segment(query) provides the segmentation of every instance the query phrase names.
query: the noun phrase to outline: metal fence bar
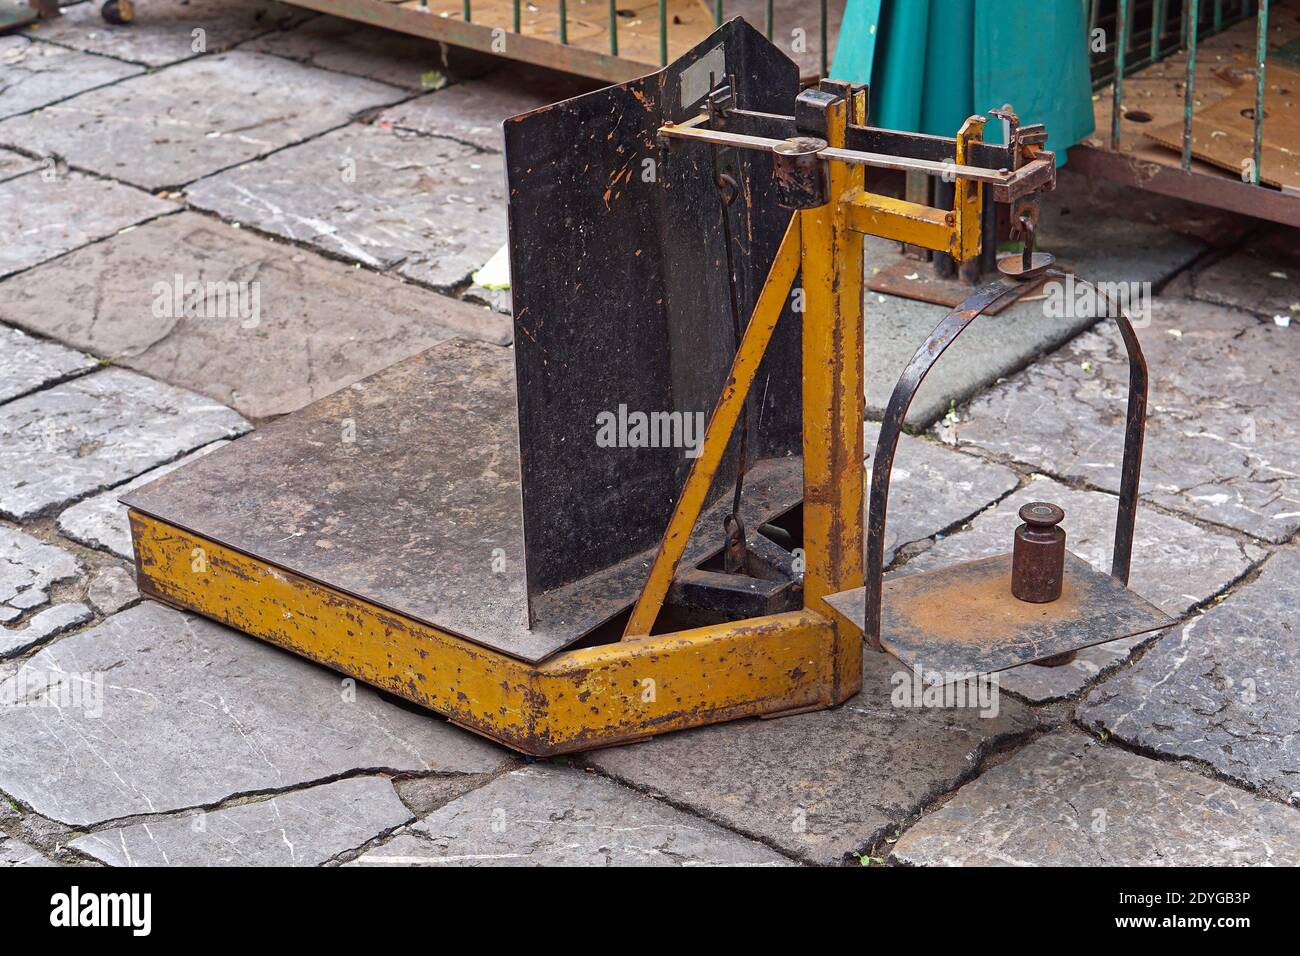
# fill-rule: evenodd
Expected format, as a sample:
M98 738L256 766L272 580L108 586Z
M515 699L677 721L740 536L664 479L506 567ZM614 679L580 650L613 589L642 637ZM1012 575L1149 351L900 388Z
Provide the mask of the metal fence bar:
M560 19L559 26L559 33L560 43L567 45L568 41L567 28L567 0L559 0L559 15Z
M721 26L723 22L723 0L715 0L715 12L714 16L715 22L715 26Z
M766 0L765 11L765 35L769 42L772 38L774 22L773 0Z
M828 5L827 0L820 0L820 74L823 78L829 76L829 51L828 28Z
M1187 67L1185 83L1184 126L1182 144L1182 169L1186 171L1190 170L1192 155L1192 138L1194 98L1197 33L1199 17L1199 0L1185 0L1189 9L1187 20Z
M1213 7L1213 29L1216 33L1222 29L1223 21L1223 5L1222 0L1214 0Z
M659 0L658 6L659 20L659 40L661 65L667 65L668 59L667 24L667 5L666 0Z
M463 14L465 22L472 22L471 5L471 0L463 0Z
M618 56L618 51L617 21L618 19L617 0L609 0L609 17L610 51L612 56Z
M1257 19L1257 42L1256 57L1257 77L1252 150L1252 180L1255 185L1259 185L1261 181L1261 160L1264 117L1265 113L1266 70L1269 0L1259 0Z
M1112 108L1111 149L1116 151L1120 149L1123 96L1123 86L1128 38L1128 19L1131 0L1118 0L1118 12L1116 23L1118 35L1115 47L1115 72L1112 88Z
M517 33L521 33L521 0L513 0L513 32Z
M1166 0L1154 0L1152 19L1152 26L1150 42L1150 58L1153 63L1159 60L1161 49L1161 41L1163 32L1166 9Z

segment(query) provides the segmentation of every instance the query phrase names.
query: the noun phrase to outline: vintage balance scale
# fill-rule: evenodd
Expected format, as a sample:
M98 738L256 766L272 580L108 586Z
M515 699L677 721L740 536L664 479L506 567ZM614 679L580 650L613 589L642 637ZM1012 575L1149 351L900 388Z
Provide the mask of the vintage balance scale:
M1040 129L1021 126L1008 147L982 143L983 119L972 116L952 140L867 127L865 89L831 81L800 93L795 64L738 18L662 71L510 119L505 123L515 330L514 350L460 340L442 344L348 387L127 495L142 593L202 614L444 714L457 723L533 756L575 751L746 716L773 716L837 705L862 689L863 642L927 672L985 674L1167 626L1171 620L1126 588L1147 400L1144 361L1128 321L1119 319L1132 370L1113 569L1105 576L1064 551L1051 512L1030 515L1014 560L1007 555L884 582L883 543L890 468L909 400L940 353L985 309L1016 291L1011 275L984 287L951 313L920 348L894 391L874 456L864 562L862 236L883 236L968 258L978 253L983 198L1008 204L1029 241L1005 272L1041 276L1051 259L1032 248L1037 196L1056 180ZM695 458L679 447L601 447L594 439L598 415L623 408L645 412L712 413ZM931 208L865 191L866 166L951 176L957 185L952 209Z

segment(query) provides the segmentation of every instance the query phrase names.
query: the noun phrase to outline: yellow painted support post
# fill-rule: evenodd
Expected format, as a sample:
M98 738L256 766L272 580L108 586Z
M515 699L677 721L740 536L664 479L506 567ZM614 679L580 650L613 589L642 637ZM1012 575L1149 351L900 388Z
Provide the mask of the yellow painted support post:
M800 227L798 215L792 217L738 347L726 385L708 424L700 456L693 463L639 598L624 631L623 640L648 635L661 609L680 560L706 501L708 493L766 349L788 297L800 264Z
M835 669L832 700L839 703L856 693L861 687L862 640L853 628L840 624L822 598L863 585L863 279L863 238L848 225L848 204L864 187L864 168L830 160L827 171L830 201L821 207L801 211L802 245L802 281L804 290L802 389L804 489L803 526L805 606L835 620L832 657ZM832 147L844 147L850 106L865 113L861 96L833 101L825 107L827 142Z
M959 251L953 254L958 262L971 261L978 257L981 249L981 225L984 190L980 183L971 180L957 179L954 197L954 209L957 221ZM981 141L986 118L976 115L968 118L963 124L956 137L956 164L960 166L969 163L969 144Z

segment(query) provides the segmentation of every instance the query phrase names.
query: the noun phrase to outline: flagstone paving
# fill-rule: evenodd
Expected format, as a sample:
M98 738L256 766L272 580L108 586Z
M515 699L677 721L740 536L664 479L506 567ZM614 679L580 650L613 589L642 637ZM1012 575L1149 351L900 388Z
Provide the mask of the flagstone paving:
M593 775L566 768L537 764L509 773L438 810L402 832L396 839L357 858L356 865L700 866L711 865L784 866L791 862L767 847Z
M1151 376L1142 487L1145 498L1169 508L1279 544L1300 529L1300 419L1293 412L1300 398L1300 381L1293 369L1300 326L1284 328L1250 314L1196 301L1157 299L1151 325L1139 331ZM1118 334L1108 328L1083 335L1055 354L973 400L951 431L957 441L1047 472L1117 493L1127 386L1127 362Z
M50 589L54 584L74 578L81 572L81 565L75 556L64 550L18 530L0 526L0 623L15 620L26 610L43 606L50 600Z
M27 172L41 168L42 161L8 150L0 149L0 182L4 181Z
M893 849L893 860L914 865L1041 866L1295 866L1300 864L1300 825L1296 811L1164 762L1150 760L1075 733L1043 737L962 789L951 801L907 831Z
M289 412L440 342L459 335L500 343L510 341L510 320L484 308L444 297L364 270L359 271L283 243L277 243L188 211L89 247L7 283L0 305L0 318L228 404L254 419ZM158 258L159 249L169 250L164 262Z
M66 348L58 343L34 338L16 329L0 327L0 403L16 398L45 386L65 380L99 367L98 362L91 356Z
M64 46L157 68L201 55L222 52L247 39L283 29L312 17L309 11L268 0L149 0L138 8L136 21L128 25L110 25L101 16L99 2L90 2L64 7L60 17L44 21L29 31L30 35Z
M407 278L445 289L463 282L506 241L505 188L502 157L484 153L458 141L359 123L194 184L186 193L191 204L274 234L316 247L332 255L379 269L394 269Z
M45 155L58 154L73 165L154 191L175 187L345 124L362 111L395 102L410 94L387 85L309 67L269 55L239 50L199 58L80 95L43 110L39 116L18 116L0 123L0 143Z
M177 210L174 204L120 184L70 171L51 176L39 170L0 183L0 234L6 237L0 248L0 277L32 267L91 242L105 238L144 221Z
M8 658L22 653L72 628L89 622L93 617L91 609L82 603L65 603L46 608L33 615L22 627L0 627L0 657Z
M36 110L84 91L105 85L141 72L141 68L105 57L95 56L16 35L0 36L0 119Z
M502 749L428 715L394 705L374 691L298 657L201 618L148 602L118 613L97 626L62 639L40 651L0 685L0 694L21 704L0 707L0 789L43 816L74 826L211 805L240 794L284 790L362 770L451 774L490 772L510 758Z
M1081 723L1161 756L1201 760L1226 777L1300 804L1300 652L1300 549L1293 545L1272 555L1258 576L1225 601L1163 636L1136 665L1096 687L1079 710Z
M160 866L318 866L413 819L387 780L375 777L357 777L207 812L188 813L128 826L107 828L71 841L69 846L114 867Z
M243 433L250 426L236 413L212 401L120 368L93 373L0 405L0 516L20 520L37 516L117 484L211 442Z

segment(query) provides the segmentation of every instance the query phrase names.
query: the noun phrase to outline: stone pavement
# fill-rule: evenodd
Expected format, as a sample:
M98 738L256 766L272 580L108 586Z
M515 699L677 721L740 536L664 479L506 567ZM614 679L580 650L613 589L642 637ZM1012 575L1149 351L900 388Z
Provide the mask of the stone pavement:
M1066 174L1044 210L1044 243L1092 278L1149 282L1158 295L1141 335L1152 369L1152 404L1132 584L1178 621L1168 632L1092 647L1064 668L1014 668L959 707L912 699L910 676L893 658L867 655L864 693L834 710L704 728L554 761L530 763L437 717L209 621L139 598L120 494L394 362L457 335L509 348L510 320L475 303L469 275L505 242L500 120L584 89L586 84L259 0L157 0L128 28L108 26L89 2L0 44L0 459L0 865L431 865L1244 864L1300 862L1300 762L1296 602L1300 584L1300 441L1293 315L1300 313L1296 235ZM1125 377L1114 335L1087 315L1051 315L1035 297L968 332L917 397L912 424L937 426L900 443L888 527L895 576L1009 549L1020 503L1043 498L1064 506L1070 547L1098 568L1109 565ZM868 408L880 409L904 363L944 309L868 295ZM892 263L892 244L871 243L868 267Z

